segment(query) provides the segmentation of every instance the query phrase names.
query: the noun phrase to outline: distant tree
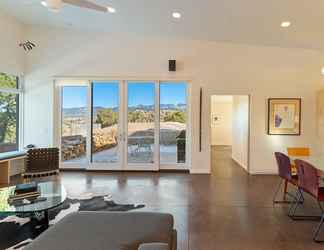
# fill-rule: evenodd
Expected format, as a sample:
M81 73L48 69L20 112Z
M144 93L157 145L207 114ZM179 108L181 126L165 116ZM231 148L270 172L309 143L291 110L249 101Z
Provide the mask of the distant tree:
M128 121L132 123L139 122L153 122L154 120L154 113L152 111L136 110L128 113Z
M5 143L7 142L12 143L16 143L16 132L17 110L17 95L15 94L0 92L0 143ZM0 88L16 88L16 78L5 74L0 72Z
M185 112L181 111L168 111L164 116L164 122L173 122L186 123L186 117Z
M17 80L18 79L14 76L13 76L3 73L0 72L0 88L16 88Z
M96 123L102 124L101 125L102 128L111 126L117 124L118 120L118 117L117 112L114 111L110 108L106 108L108 109L103 109L98 111L96 121Z

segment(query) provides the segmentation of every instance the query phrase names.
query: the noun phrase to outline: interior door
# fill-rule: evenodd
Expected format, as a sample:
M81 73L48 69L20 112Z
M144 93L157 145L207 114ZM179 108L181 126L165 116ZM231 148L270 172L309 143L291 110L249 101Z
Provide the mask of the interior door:
M159 89L156 82L152 81L148 82L138 81L127 81L125 88L125 99L127 103L126 108L127 110L125 120L125 125L124 127L126 132L125 149L125 154L126 170L158 170L159 162L159 134L158 95Z

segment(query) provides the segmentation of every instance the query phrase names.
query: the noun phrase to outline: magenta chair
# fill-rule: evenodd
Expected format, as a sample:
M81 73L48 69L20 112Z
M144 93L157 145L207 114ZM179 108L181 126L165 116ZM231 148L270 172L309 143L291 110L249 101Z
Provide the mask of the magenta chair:
M318 237L322 226L324 222L324 212L320 202L324 202L324 187L319 187L319 175L317 169L307 162L302 160L294 160L297 168L298 178L298 186L300 193L304 192L308 194L314 198L317 202L321 211L322 215L320 216L296 216L295 213L302 195L298 195L298 197L295 204L291 206L291 208L289 212L290 216L294 219L298 218L305 219L319 219L320 217L320 222L317 227L315 231L313 236L313 240L318 243L323 243L324 241L319 240Z
M297 188L298 182L298 177L292 175L291 168L290 158L286 155L280 152L275 152L275 157L277 162L278 168L278 173L281 178L280 182L274 195L273 199L273 203L293 203L291 202L286 200L286 195L292 197L294 201L295 201L297 197L287 191L287 184L291 184ZM277 195L280 190L283 183L285 184L285 187L283 196L283 200L276 200Z

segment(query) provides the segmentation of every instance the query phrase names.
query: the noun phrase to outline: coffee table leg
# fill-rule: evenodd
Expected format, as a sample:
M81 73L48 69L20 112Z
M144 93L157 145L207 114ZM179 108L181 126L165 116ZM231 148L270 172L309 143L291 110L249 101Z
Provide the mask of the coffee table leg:
M43 223L45 224L43 224L45 228L48 228L49 226L49 215L48 210L45 210L44 213L44 222Z
M36 225L40 226L44 229L47 229L49 226L49 214L48 210L47 210L40 212L36 212L32 214L31 219L35 221Z

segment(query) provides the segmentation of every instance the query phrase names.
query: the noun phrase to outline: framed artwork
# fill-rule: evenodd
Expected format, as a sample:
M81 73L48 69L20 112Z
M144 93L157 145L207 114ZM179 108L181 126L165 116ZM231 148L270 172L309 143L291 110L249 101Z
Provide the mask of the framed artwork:
M301 98L268 98L268 135L300 135L301 131Z

